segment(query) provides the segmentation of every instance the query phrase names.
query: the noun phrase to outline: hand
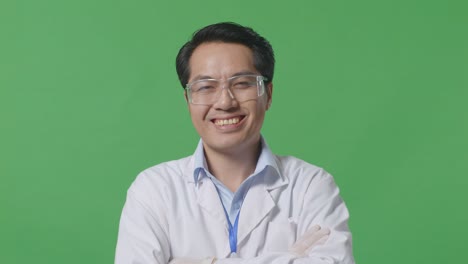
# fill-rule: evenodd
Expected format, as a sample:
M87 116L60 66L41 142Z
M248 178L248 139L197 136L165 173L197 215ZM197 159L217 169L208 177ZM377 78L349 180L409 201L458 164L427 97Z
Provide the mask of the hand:
M213 257L209 257L209 258L200 259L182 258L175 258L168 264L214 264L216 260L217 259Z
M296 241L289 250L289 252L295 255L300 256L305 256L307 252L313 248L313 247L322 243L329 237L330 231L328 228L322 228L318 225L316 225L311 228Z

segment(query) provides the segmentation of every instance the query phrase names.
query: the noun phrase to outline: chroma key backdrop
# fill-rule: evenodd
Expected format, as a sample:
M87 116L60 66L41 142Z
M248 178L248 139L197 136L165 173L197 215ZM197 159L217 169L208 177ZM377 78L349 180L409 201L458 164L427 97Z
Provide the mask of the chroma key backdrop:
M0 5L0 263L113 263L119 220L127 189L140 171L158 163L191 155L198 141L175 70L175 57L181 45L188 40L193 31L211 23L232 21L252 27L271 41L276 53L277 63L274 81L273 104L267 115L262 132L274 152L283 155L293 155L324 168L332 174L350 211L355 257L359 264L467 263L462 255L468 250L468 91L468 2L457 0L438 1L408 0L382 1L369 0L301 1L115 1L1 0Z

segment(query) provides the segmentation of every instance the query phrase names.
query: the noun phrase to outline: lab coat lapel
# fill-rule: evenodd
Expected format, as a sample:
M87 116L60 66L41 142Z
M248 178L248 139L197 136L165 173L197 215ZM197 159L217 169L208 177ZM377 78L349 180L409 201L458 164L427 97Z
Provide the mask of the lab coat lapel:
M238 244L242 243L242 242L250 233L276 205L269 193L264 187L265 186L261 185L255 185L250 188L246 196L241 209L239 219L239 224L237 237L238 239Z
M229 241L229 236L227 228L227 220L217 191L212 181L207 178L203 178L197 183L195 183L193 175L194 167L193 155L189 162L189 166L185 169L184 174L188 183L194 185L196 195L196 199L202 211L206 212L210 217L203 223L210 228L208 230L216 230L213 232L218 232L216 237L225 236L220 241ZM221 243L219 256L228 257L230 253L229 243L226 242L223 247ZM225 230L224 235L217 230Z
M238 232L238 244L242 242L268 214L276 205L276 201L269 192L286 184L289 182L275 172L271 173L266 172L266 176L258 178L252 184L245 198L240 212Z
M207 212L215 219L221 222L225 226L227 226L227 222L225 214L218 194L216 188L212 182L213 181L205 179L200 179L198 189L198 196L197 201L202 208Z
M196 191L197 197L197 202L201 207L218 221L219 221L225 226L227 226L227 222L221 202L215 186L212 181L205 177L201 179L196 183L193 176L194 170L194 156L191 156L188 162L188 166L185 167L184 172L184 176L189 184L193 184Z

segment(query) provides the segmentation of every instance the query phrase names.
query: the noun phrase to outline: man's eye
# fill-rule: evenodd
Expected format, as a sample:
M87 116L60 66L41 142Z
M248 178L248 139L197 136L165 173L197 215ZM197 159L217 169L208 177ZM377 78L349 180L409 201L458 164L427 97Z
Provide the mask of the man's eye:
M243 89L251 87L255 85L254 83L245 81L246 82L238 82L234 83L233 87L237 89Z
M215 87L211 85L206 85L202 86L199 86L195 87L194 91L197 92L206 92L211 91L215 89Z

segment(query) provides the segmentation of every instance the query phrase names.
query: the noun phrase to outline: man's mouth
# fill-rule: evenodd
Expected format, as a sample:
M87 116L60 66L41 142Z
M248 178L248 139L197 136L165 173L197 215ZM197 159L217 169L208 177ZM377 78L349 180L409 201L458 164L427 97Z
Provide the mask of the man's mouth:
M234 125L239 123L244 117L245 116L236 116L238 117L234 117L226 119L214 119L212 120L215 125L219 126Z

